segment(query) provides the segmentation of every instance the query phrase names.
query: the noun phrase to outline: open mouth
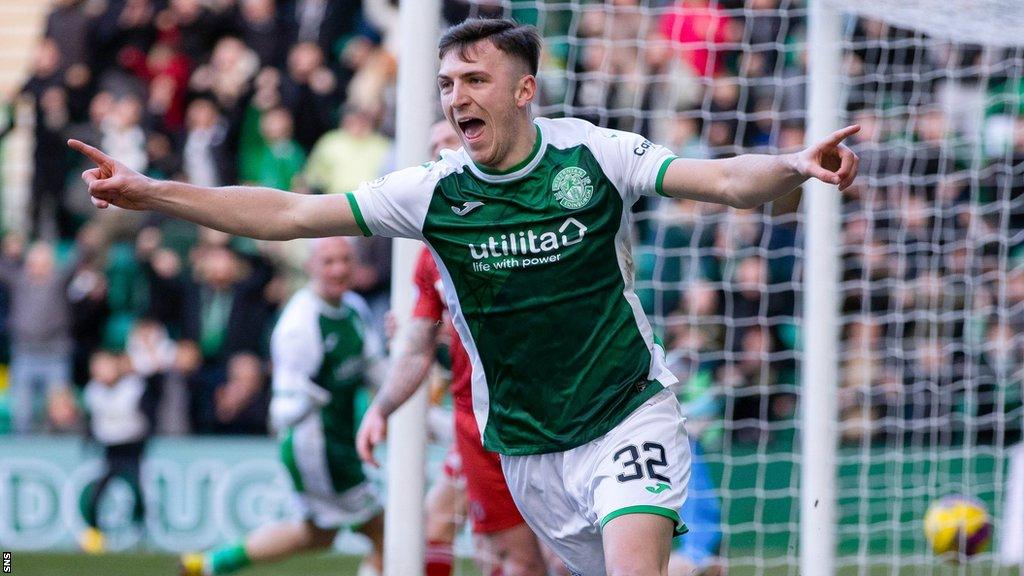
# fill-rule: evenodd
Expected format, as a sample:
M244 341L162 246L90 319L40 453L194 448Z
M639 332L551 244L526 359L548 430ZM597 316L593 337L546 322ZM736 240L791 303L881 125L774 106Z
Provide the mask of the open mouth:
M485 122L477 118L466 118L458 121L458 125L467 141L473 141L477 139L482 135L485 124Z

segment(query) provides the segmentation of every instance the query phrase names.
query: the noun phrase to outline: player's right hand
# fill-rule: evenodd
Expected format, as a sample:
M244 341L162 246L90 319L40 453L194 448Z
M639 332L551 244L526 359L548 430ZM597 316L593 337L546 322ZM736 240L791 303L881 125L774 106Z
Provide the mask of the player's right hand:
M97 207L103 209L112 205L131 210L145 210L146 189L152 180L133 170L96 148L78 140L72 139L67 142L70 148L86 156L95 163L97 167L82 172L82 178L88 187L92 202Z
M376 404L371 404L364 415L357 433L356 442L357 451L361 460L379 469L380 464L376 460L373 453L375 447L386 439L387 433L387 419Z

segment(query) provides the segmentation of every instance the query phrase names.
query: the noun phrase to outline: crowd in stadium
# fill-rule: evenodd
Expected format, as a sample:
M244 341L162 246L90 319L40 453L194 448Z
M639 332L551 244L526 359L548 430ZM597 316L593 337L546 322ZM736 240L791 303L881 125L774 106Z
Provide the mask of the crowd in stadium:
M303 280L301 246L238 239L154 215L94 209L78 176L88 165L64 146L70 136L93 144L145 174L209 185L251 183L311 194L344 192L393 169L396 2L382 0L57 0L48 18L29 79L13 101L34 106L31 196L24 229L5 231L0 258L0 337L9 380L0 426L21 433L78 429L77 391L95 376L97 351L113 351L127 372L158 382L157 433L265 434L269 399L267 339L281 305ZM1024 378L1024 175L1024 103L1019 56L968 49L927 50L919 43L881 42L905 37L896 30L862 19L851 34L856 47L845 64L862 82L849 85L850 117L863 127L855 142L864 176L843 202L843 338L840 408L847 442L957 431L957 410L972 411L987 434L996 435L995 412L1020 408L1019 396L995 403L997 382ZM643 134L682 155L711 157L796 147L804 138L803 3L786 0L618 0L586 4L582 14L556 15L540 24L550 46L541 68L568 68L570 81L558 84L541 74L542 113L566 113ZM691 416L714 423L701 431L712 445L724 437L753 443L786 426L796 410L802 231L795 197L765 209L740 211L682 201L639 204L638 288L670 351ZM383 322L390 290L390 241L362 238L356 286ZM445 2L446 19L503 12L498 3ZM909 78L931 77L931 89L909 89ZM966 176L966 167L990 166L980 179ZM982 66L998 81L977 82ZM947 401L975 391L976 402Z

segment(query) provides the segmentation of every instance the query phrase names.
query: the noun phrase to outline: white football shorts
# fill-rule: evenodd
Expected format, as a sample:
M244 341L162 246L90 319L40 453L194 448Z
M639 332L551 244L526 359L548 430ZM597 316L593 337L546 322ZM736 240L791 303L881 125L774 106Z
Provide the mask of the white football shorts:
M567 451L543 454L501 457L503 470L511 493L524 518L541 540L564 561L570 571L579 576L602 576L606 573L602 540L602 526L621 515L642 513L659 515L673 521L676 536L686 531L678 513L686 497L690 471L690 449L679 404L671 390L663 390L639 407L622 422L602 437Z
M339 494L317 494L306 492L293 492L294 506L302 518L309 520L318 527L324 529L333 529L345 527L357 528L377 515L382 509L379 491L369 480L355 486Z

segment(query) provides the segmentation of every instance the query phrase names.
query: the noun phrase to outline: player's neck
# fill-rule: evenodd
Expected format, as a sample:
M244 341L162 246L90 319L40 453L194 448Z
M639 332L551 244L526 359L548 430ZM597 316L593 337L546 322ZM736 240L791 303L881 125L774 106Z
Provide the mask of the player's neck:
M516 129L513 135L514 141L508 152L497 165L484 167L487 171L501 173L510 172L527 163L536 151L539 140L539 130L528 116L526 119L516 124Z
M336 307L340 305L342 299L340 296L336 297L331 297L325 294L325 291L318 286L314 285L313 287L313 291L321 301L332 307Z

